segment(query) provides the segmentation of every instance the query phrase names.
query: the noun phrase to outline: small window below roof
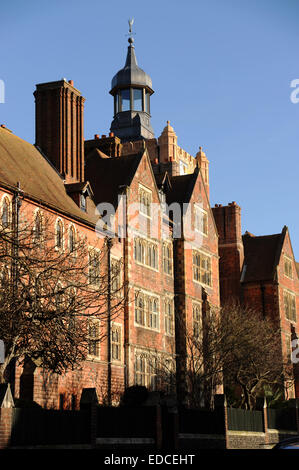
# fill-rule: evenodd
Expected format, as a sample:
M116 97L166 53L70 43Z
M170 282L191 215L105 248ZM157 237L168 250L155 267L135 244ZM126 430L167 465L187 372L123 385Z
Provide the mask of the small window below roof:
M133 110L138 111L142 111L142 89L133 88Z
M129 111L130 109L130 88L121 90L121 95L120 93L121 99L121 111Z

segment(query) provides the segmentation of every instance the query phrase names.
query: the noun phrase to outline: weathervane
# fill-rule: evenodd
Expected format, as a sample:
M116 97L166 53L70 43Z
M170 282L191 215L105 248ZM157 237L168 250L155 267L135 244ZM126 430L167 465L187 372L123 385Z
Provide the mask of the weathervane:
M133 41L135 40L131 37L136 34L134 32L133 34L132 27L134 22L134 18L128 20L129 26L129 32L128 36L130 36L128 40L131 43L135 42Z
M129 26L129 33L132 34L132 26L134 22L134 18L128 20Z

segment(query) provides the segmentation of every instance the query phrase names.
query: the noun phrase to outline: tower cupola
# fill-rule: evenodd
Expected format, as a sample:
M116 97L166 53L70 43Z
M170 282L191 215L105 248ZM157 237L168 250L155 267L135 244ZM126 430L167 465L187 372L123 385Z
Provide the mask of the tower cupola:
M129 32L130 36L128 40L129 44L125 66L114 76L112 80L110 93L114 98L114 118L111 124L111 131L123 141L129 141L154 138L154 133L150 121L150 97L154 92L152 88L152 81L149 75L144 72L138 65L135 53L134 40L132 36L132 20L129 21L130 27Z

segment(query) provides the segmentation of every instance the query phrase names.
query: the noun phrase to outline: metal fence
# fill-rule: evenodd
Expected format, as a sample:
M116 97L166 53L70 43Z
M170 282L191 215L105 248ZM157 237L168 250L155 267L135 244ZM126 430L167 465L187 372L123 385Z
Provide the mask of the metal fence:
M240 431L263 432L264 428L263 427L263 412L256 410L249 410L233 408L227 408L228 422L228 429L231 430Z

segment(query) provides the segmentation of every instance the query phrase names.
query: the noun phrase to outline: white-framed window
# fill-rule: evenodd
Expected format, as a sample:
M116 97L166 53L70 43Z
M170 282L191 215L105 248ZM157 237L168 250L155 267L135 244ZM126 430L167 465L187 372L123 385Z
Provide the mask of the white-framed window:
M152 390L156 389L157 382L156 359L155 354L150 351L135 351L135 385L142 385Z
M285 290L283 295L284 299L284 307L285 313L287 320L294 322L296 322L296 298L295 294L289 291Z
M155 330L159 330L159 301L158 297L143 293L144 292L140 292L135 294L135 323L140 326Z
M89 320L88 329L88 355L95 358L99 358L100 356L100 320L96 319L91 319Z
M94 248L90 248L89 251L89 282L91 285L98 286L100 282L100 252L99 250Z
M208 215L206 211L199 207L195 205L194 206L194 229L199 232L206 236L208 235Z
M284 273L288 278L293 279L293 273L292 266L293 264L292 259L287 256L284 256Z
M111 256L111 288L112 294L113 294L117 296L121 295L121 261L115 257Z
M158 270L159 266L158 255L158 245L155 243L145 239L138 237L134 237L134 259L138 263L156 270Z
M155 269L158 269L158 249L157 245L149 242L147 244L147 252L146 265Z
M193 335L195 339L200 339L202 335L202 308L201 303L193 303L192 308L193 331Z
M148 305L148 327L152 329L158 329L159 327L158 322L159 318L158 299L154 297L148 297L147 301Z
M164 242L163 245L163 270L165 274L172 275L173 273L173 257L172 244L168 242Z
M2 200L1 213L1 224L4 229L8 228L11 222L11 206L9 198L6 196L4 196Z
M174 316L174 303L173 299L167 298L164 301L164 320L165 332L167 335L174 336L175 329Z
M211 257L200 252L196 250L193 250L193 280L209 286L213 285L212 284L211 261Z
M121 330L121 325L114 323L112 323L111 330L111 357L112 361L121 361L121 337L122 339Z
M61 219L57 219L55 226L55 245L56 249L61 250L63 250L64 240L64 230L63 223Z
M138 196L139 200L139 208L140 214L150 218L151 216L152 193L150 190L140 185L139 188L139 192Z
M69 253L73 254L75 253L76 245L76 231L73 225L70 225L68 232L68 249Z
M138 263L145 264L145 248L146 250L145 244L145 240L135 237L134 240L134 258Z

